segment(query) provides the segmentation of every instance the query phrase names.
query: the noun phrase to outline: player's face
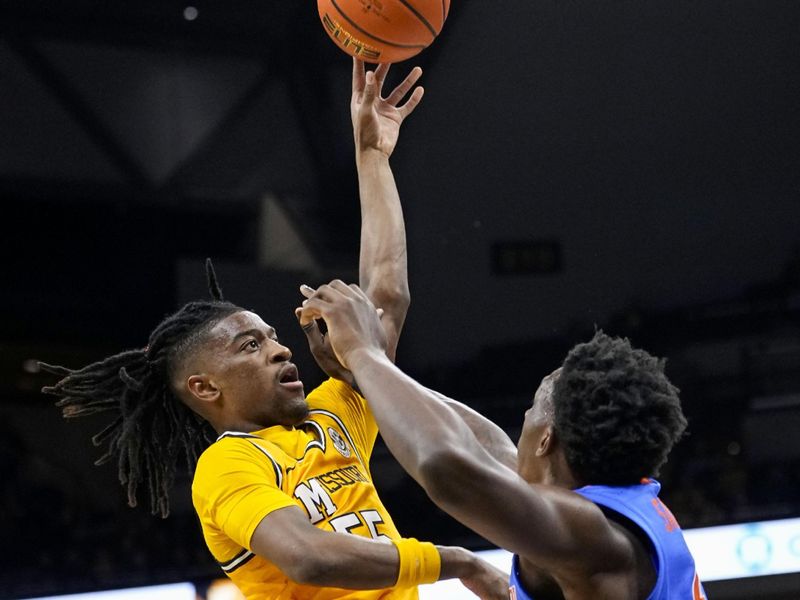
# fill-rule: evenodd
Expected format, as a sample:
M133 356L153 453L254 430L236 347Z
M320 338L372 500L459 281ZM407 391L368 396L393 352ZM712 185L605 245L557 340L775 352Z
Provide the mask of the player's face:
M232 314L219 322L210 331L210 342L213 346L215 362L213 377L220 390L224 410L231 418L231 422L239 422L258 429L274 425L290 426L299 423L307 416L308 406L305 400L303 385L299 378L297 368L290 361L292 354L288 348L279 343L275 330L254 313L246 310Z
M518 445L518 471L521 477L530 483L542 483L545 479L549 453L542 454L542 442L546 435L552 435L553 419L553 405L552 392L554 383L560 373L560 368L544 378L536 391L532 405L526 412L524 421Z

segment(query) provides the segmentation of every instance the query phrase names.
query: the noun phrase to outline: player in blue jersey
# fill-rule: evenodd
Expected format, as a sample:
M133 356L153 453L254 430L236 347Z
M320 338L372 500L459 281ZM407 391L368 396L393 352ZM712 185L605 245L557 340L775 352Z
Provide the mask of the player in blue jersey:
M418 384L385 358L383 334L374 306L359 288L335 281L316 290L300 289L307 298L299 315L302 323L321 317L327 322L330 341L341 363L351 371L372 409L384 439L395 457L438 506L493 543L515 553L509 591L511 599L626 600L690 600L706 598L678 523L658 497L659 484L653 479L687 426L676 390L664 374L664 361L632 347L628 341L597 332L591 341L573 347L561 367L543 379L526 414L517 448L500 429L469 409Z

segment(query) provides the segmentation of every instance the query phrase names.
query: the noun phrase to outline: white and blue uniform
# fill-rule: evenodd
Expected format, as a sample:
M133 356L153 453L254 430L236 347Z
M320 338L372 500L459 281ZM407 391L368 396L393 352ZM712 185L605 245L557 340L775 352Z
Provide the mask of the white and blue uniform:
M628 518L644 532L651 541L653 564L657 577L655 586L647 600L705 600L706 596L696 571L694 560L686 544L680 527L672 514L659 498L660 484L653 479L644 479L641 484L629 486L613 486L589 485L574 491L603 508L610 509ZM519 559L514 555L510 580L510 597L514 600L536 600L522 587L519 577Z

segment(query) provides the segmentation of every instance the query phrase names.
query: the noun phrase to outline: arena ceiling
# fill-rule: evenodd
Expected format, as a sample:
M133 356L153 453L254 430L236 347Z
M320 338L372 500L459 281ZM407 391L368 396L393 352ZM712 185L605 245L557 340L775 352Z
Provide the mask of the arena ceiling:
M346 76L347 63L322 34L316 14L305 2L258 2L250 0L197 4L193 16L188 2L81 2L19 2L4 6L0 43L4 93L0 98L0 126L5 133L0 144L0 180L6 193L74 194L86 197L177 203L183 199L250 200L266 191L287 192L314 208L319 196L327 198L326 206L336 205L335 198L353 193L352 154L345 105L332 113L333 96L343 88L330 85L334 77ZM325 222L338 214L328 208Z
M798 3L778 0L757 5L744 0L597 3L589 0L502 3L454 2L441 37L415 61L425 68L426 99L404 134L395 164L406 202L415 300L407 331L421 361L448 354L472 355L484 344L569 331L570 322L603 323L609 313L631 305L672 306L727 296L756 281L777 277L797 240L800 149ZM311 1L233 0L226 2L20 0L0 3L0 198L5 212L6 289L1 300L0 340L103 340L110 345L136 339L177 302L176 262L183 258L257 262L260 199L268 192L279 200L319 261L331 269L354 264L358 222L351 131L347 112L350 62L327 40ZM531 240L558 244L564 256L561 272L542 276L499 276L491 270L491 250L497 242ZM487 298L499 298L515 320L487 307ZM448 319L437 316L444 304L453 307ZM198 11L193 21L184 13L190 4ZM465 336L464 322L477 330Z
M269 191L298 224L305 243L322 266L351 265L356 261L358 217L349 113L349 61L325 36L316 13L307 2L269 2L249 0L198 3L151 0L131 3L82 0L60 3L33 1L2 3L0 19L0 190L8 215L5 244L10 253L10 285L4 301L8 312L27 313L15 326L4 326L5 336L41 335L58 310L103 311L104 295L124 311L134 290L146 286L154 303L151 318L171 304L174 259L209 254L220 260L253 259L258 250L256 223L262 196ZM100 284L116 268L131 268L131 283L111 293ZM131 232L141 232L140 248L130 246ZM141 276L143 263L154 269L146 279ZM432 50L420 63L427 66L437 54ZM65 327L74 337L84 326Z

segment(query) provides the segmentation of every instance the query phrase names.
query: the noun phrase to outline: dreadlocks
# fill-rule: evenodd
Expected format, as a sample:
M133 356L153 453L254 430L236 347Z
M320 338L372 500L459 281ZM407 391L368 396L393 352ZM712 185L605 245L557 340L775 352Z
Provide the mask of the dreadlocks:
M137 488L145 479L149 489L151 513L166 517L169 512L168 492L173 482L179 454L183 452L189 469L193 470L200 454L214 438L211 427L177 398L170 385L171 377L179 363L187 357L215 324L226 317L243 309L224 300L211 263L207 259L206 268L209 287L213 300L189 302L175 313L166 317L153 331L145 348L125 351L77 370L41 363L42 369L62 377L55 385L43 388L42 392L62 398L56 403L65 418L81 417L101 412L112 412L114 419L91 439L96 447L106 445L105 451L94 464L101 465L117 457L119 482L127 487L128 503L132 507L137 505Z

